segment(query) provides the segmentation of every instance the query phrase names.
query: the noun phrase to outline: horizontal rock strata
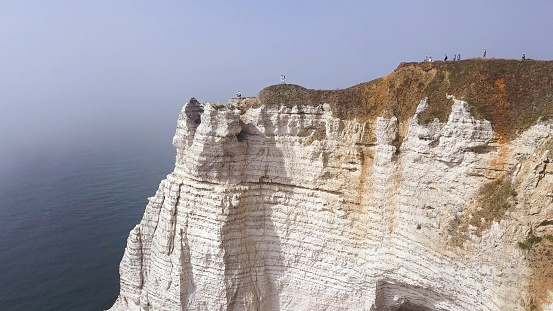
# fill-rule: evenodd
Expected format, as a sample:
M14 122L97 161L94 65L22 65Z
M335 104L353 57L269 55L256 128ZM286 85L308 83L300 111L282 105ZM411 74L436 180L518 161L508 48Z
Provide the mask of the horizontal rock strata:
M427 109L427 101L423 98L409 122L402 124L391 114L364 123L335 117L329 105L305 106L298 103L290 107L258 105L247 108L243 100L224 106L192 100L183 107L173 142L177 150L176 169L162 181L154 197L150 198L142 221L131 231L120 267L121 292L111 310L510 310L528 310L535 307L551 310L549 264L533 252L550 249L552 241L544 238L529 251L518 244L533 236L545 237L553 233L553 168L550 163L553 129L551 122L541 121L509 142L497 140L490 122L473 117L467 103L450 96L451 110L447 121L419 122L418 115ZM486 193L487 185L496 181L507 189L504 196ZM499 211L481 202L506 200ZM536 276L537 266L545 272Z

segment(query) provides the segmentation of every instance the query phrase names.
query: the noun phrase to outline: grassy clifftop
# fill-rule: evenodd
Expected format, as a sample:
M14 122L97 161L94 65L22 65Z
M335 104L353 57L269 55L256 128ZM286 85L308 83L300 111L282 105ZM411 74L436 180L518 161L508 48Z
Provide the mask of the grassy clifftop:
M402 123L414 114L417 104L425 97L429 97L429 108L421 117L422 122L428 122L436 118L445 121L451 110L452 101L446 99L446 94L450 94L469 103L472 112L476 117L490 120L497 134L506 139L513 138L517 132L528 128L540 117L553 117L553 61L489 59L471 59L453 62L413 63L402 63L393 73L378 79L341 90L310 90L297 85L284 84L269 86L259 93L260 102L269 106L278 105L290 106L297 105L318 105L325 102L330 104L338 117L345 119L354 119L365 120L372 119L380 115L395 115Z

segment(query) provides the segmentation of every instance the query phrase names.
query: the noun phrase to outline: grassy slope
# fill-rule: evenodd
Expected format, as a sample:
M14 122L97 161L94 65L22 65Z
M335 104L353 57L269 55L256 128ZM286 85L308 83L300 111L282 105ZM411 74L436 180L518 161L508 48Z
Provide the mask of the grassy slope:
M267 105L318 105L325 102L331 104L336 115L343 119L358 119L362 121L375 118L380 115L395 115L401 123L412 117L419 101L425 97L429 97L429 108L421 117L422 122L428 122L435 118L445 121L450 112L452 102L446 99L446 93L467 101L474 115L491 121L495 131L501 138L512 139L518 131L527 129L540 117L553 117L553 61L539 61L529 60L525 61L498 59L470 59L454 62L414 63L403 63L392 73L384 77L341 90L313 90L290 84L269 86L259 93L260 102Z

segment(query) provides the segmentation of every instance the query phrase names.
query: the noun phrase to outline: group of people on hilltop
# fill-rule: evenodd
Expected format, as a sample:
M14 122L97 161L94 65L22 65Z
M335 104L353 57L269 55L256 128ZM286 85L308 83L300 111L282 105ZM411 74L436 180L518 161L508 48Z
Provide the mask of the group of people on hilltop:
M461 60L461 55L460 53L458 54L454 54L454 56L453 61L460 60ZM432 62L432 56L428 57L430 56L427 55L424 60L424 62ZM486 49L484 49L482 57L484 59L486 59L487 55L487 53ZM522 59L523 61L527 59L526 58L525 53L522 54ZM447 54L444 54L444 61L447 61L448 59L448 58Z
M454 54L454 56L453 61L460 60L461 60L461 55L460 53L458 54ZM447 61L448 59L447 54L444 54L444 61Z
M453 61L461 60L461 55L460 53L458 54L454 54L454 58ZM423 62L432 62L432 56L429 57L427 54ZM448 59L448 58L447 54L444 54L444 61L447 61Z

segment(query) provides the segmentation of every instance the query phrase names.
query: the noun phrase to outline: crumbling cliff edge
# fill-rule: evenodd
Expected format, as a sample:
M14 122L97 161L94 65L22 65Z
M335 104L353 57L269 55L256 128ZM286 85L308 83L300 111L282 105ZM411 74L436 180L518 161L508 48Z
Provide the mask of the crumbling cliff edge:
M553 120L553 62L493 60L403 64L388 76L343 90L317 92L294 85L275 85L262 90L257 98L233 99L228 106L191 100L182 108L173 142L177 150L175 170L162 181L156 194L150 198L142 220L130 233L120 268L120 295L111 310L516 310L553 310L553 163Z

